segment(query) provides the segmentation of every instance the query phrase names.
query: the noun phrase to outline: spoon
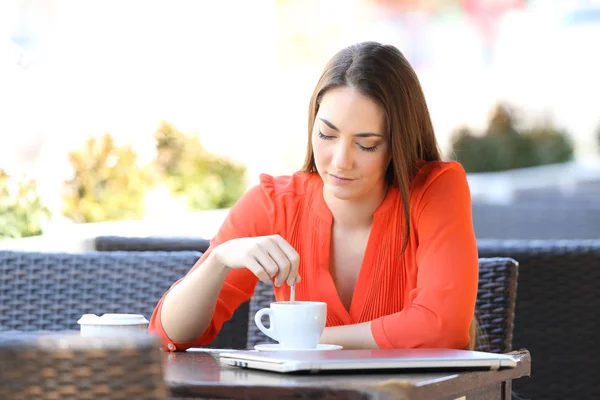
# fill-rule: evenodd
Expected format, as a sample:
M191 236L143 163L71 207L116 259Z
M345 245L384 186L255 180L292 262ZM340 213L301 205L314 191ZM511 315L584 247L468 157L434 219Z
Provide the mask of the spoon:
M290 304L294 304L295 302L295 283L291 285L290 290Z

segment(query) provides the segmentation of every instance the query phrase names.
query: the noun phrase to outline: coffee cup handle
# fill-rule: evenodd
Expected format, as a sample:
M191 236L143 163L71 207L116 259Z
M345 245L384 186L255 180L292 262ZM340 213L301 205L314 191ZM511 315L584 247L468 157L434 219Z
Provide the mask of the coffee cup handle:
M255 315L255 323L261 332L262 331L265 335L275 340L279 340L276 337L273 321L274 321L273 316L273 311L269 308L263 308L258 311ZM262 318L264 315L268 315L270 324L270 327L268 328L265 327L262 322Z

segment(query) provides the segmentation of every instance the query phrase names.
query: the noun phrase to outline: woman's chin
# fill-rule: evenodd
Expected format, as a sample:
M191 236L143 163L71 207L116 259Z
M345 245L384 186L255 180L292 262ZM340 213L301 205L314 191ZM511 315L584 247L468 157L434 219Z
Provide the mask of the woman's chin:
M349 185L343 186L336 185L326 184L326 188L331 196L340 200L352 200L357 198L357 191L353 188L349 187Z

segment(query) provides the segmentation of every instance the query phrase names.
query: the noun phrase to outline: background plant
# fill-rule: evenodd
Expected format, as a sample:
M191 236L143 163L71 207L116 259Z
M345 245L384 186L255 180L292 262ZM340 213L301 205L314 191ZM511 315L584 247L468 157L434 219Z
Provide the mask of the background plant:
M230 207L239 199L246 189L246 167L227 158L208 152L201 144L197 135L185 134L166 122L162 122L160 126L154 134L156 145L156 153L155 166L159 175L173 195L185 197L190 210L195 211Z
M76 222L95 222L117 220L138 219L142 217L144 210L144 197L147 190L153 183L153 178L149 168L137 165L137 156L130 145L117 146L109 133L98 138L92 137L85 142L83 148L69 153L69 161L73 169L73 177L65 183L65 193L63 197L65 204L63 214Z
M45 207L37 190L35 181L26 179L16 182L16 190L11 190L9 185L11 177L2 169L0 169L0 239L6 239L33 236L41 234L43 230L43 226L48 220L50 216L49 210Z
M467 172L482 172L499 171L536 166L540 165L565 162L573 159L573 146L568 134L547 121L527 129L517 129L514 113L506 106L498 105L491 115L483 135L479 135L467 128L460 128L453 134L452 143L452 157L461 163Z

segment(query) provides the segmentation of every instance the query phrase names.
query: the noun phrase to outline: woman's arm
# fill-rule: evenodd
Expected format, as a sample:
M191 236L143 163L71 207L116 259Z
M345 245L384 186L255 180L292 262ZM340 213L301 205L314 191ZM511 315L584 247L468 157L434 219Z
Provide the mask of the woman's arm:
M330 344L341 345L345 349L378 349L379 347L376 342L371 331L371 322L362 323L342 326L326 327L320 339L320 343L325 344Z
M224 322L231 318L237 307L251 297L258 279L249 269L229 270L215 253L222 244L238 238L263 236L273 234L276 207L273 203L273 178L265 177L260 184L252 188L233 206L208 249L188 273L185 277L174 283L159 301L151 318L149 331L160 336L164 347L169 350L182 350L194 346L201 346L211 342L215 338Z
M217 300L227 276L232 269L241 274L251 275L247 279L255 282L257 278L265 282L273 280L274 286L280 286L285 282L291 283L297 279L299 256L289 243L278 235L268 235L233 239L219 245L212 250L199 268L192 271L187 278L167 294L162 305L161 314L161 321L166 334L175 341L191 341L196 338L198 332L204 332L208 326L214 313Z
M326 327L320 339L319 343L324 344L330 344L341 345L345 349L378 349L380 348L374 338L372 331L371 322L362 323L342 326ZM463 348L471 351L474 347L474 343L477 326L477 321L473 319L469 328L470 339L469 344Z
M433 167L423 184L423 188L411 219L415 226L418 243L415 258L417 269L416 286L408 295L410 304L400 312L379 318L370 322L373 336L380 348L442 347L449 348L463 348L469 343L469 328L473 318L477 293L478 277L478 255L471 214L471 204L470 193L464 169L458 163L452 162Z
M167 293L162 303L160 315L163 329L166 335L174 342L191 342L198 337L198 333L206 330L213 316L218 296L226 279L229 270L217 260L213 252L204 260L198 262L199 267L194 269L187 277Z

